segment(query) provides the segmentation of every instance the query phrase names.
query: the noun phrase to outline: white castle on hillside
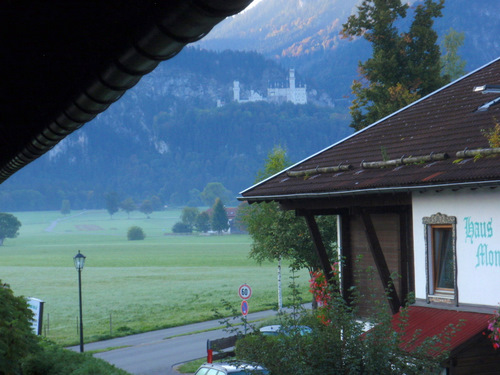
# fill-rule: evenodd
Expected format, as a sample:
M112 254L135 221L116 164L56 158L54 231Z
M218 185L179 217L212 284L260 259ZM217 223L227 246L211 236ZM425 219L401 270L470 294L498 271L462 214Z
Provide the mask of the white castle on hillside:
M234 101L239 103L260 101L275 102L279 103L288 101L294 104L307 104L307 89L306 84L300 87L296 87L295 77L295 73L294 69L289 69L289 83L288 87L283 87L283 83L280 88L275 85L267 88L267 98L252 90L251 89L248 99L241 99L240 94L240 88L239 81L233 81L233 91Z

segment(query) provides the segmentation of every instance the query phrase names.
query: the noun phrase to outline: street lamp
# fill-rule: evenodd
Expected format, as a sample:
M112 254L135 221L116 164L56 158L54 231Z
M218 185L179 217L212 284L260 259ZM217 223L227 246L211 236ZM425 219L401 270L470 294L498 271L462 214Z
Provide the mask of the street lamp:
M76 254L73 258L75 267L78 273L79 296L79 301L80 323L80 352L84 352L83 339L83 333L82 310L82 303L81 280L81 272L84 266L86 257L82 254L81 254L79 249L78 254Z

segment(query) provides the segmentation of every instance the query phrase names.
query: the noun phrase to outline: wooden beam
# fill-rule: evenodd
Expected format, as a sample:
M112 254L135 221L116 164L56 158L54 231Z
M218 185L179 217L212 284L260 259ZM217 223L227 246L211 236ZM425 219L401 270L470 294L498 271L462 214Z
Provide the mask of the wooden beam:
M333 273L330 262L328 258L326 250L316 221L314 215L310 213L306 213L304 216L310 232L311 236L313 240L317 255L318 255L323 272L326 276L327 282L331 285L335 285L335 281Z
M372 221L369 213L363 210L361 214L368 240L368 244L376 265L378 272L380 278L385 289L392 284L390 272L386 261ZM388 300L392 313L394 314L398 312L401 305L399 297L393 285L388 292Z

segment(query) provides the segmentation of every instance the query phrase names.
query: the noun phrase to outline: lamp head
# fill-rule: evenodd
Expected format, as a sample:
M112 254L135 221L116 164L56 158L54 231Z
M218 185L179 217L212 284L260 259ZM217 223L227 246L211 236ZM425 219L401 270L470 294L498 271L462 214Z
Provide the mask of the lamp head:
M78 254L75 255L73 259L74 259L75 268L78 270L82 270L84 267L86 257L82 254L81 255L80 251L79 249Z

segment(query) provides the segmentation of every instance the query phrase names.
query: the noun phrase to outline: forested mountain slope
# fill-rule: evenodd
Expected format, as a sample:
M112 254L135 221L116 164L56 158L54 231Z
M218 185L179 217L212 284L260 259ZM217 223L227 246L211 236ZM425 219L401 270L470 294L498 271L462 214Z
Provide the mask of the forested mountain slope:
M325 89L333 99L339 100L350 93L350 86L353 79L357 78L357 61L363 61L371 55L371 47L362 39L351 41L340 37L342 25L362 0L263 0L254 7L222 22L205 38L197 44L204 48L215 50L233 49L257 51L285 66L292 66L301 71L307 81L318 89ZM465 33L465 43L458 53L467 63L466 70L471 71L491 61L500 54L500 43L496 35L500 27L500 17L498 17L498 0L483 0L479 1L461 0L446 0L442 18L435 20L435 28L441 40L451 27L457 31ZM412 0L408 2L413 6L424 3L423 0ZM406 30L404 25L409 22L403 22L400 30ZM411 8L407 19L412 17Z
M103 207L103 195L110 191L117 191L123 199L130 196L138 202L156 195L166 204L200 203L197 194L210 182L220 182L236 196L243 189L252 184L268 153L277 145L288 148L291 161L297 161L350 134L346 111L324 105L309 104L305 105L273 104L263 102L240 104L232 102L232 81L238 79L244 87L264 93L269 81L286 80L287 71L274 62L265 59L257 53L228 51L220 53L187 49L175 58L165 63L145 78L107 111L59 144L47 154L7 180L0 188L0 212L21 209L59 209L62 199L69 199L73 209ZM225 103L217 108L217 101Z

